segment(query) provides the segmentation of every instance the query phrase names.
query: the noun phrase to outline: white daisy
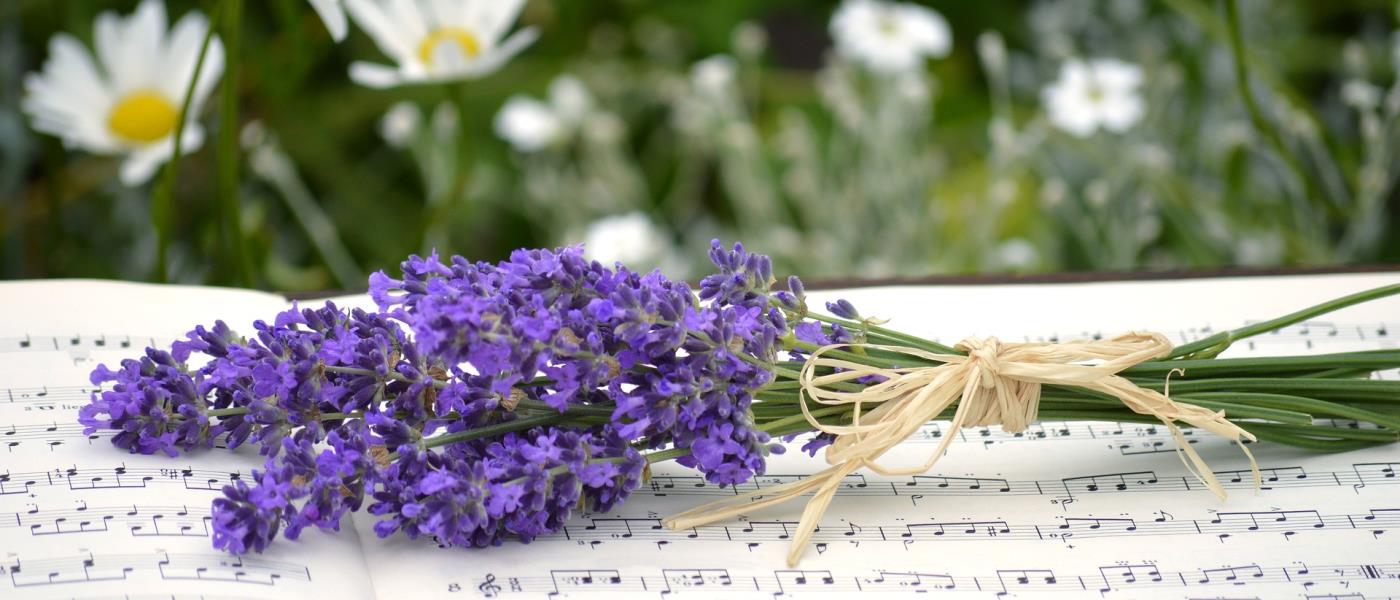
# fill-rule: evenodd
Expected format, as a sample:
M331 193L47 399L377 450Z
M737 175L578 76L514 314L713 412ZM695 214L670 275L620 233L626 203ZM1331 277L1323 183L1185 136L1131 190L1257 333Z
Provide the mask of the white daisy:
M608 265L619 262L630 266L653 265L663 257L669 244L666 234L647 216L639 212L632 212L627 214L604 217L589 224L584 235L584 254L592 259Z
M920 67L925 57L939 58L947 55L951 49L952 35L947 21L935 10L912 3L899 3L882 0L845 0L834 14L829 27L838 53L847 59L864 65L874 71L890 73L909 71Z
M521 29L508 37L503 36L519 15L525 0L342 0L351 17L376 43L382 51L397 63L396 67L360 62L351 65L350 78L360 84L374 88L386 88L404 84L448 81L477 78L493 72L539 37L534 27Z
M337 42L343 41L348 33L348 22L342 0L308 0L326 27L332 38Z
M1056 81L1042 91L1042 98L1049 120L1056 126L1074 135L1082 137L1090 135L1100 128L1115 132L1123 132L1140 120L1145 111L1145 104L1138 91L1143 79L1142 71L1138 66L1114 59L1098 59L1086 61L1076 59L1065 62Z
M110 11L99 14L93 26L97 60L75 37L62 32L50 39L49 56L40 72L26 75L22 109L29 115L33 129L62 138L65 146L102 154L127 156L120 169L120 180L127 185L143 184L172 154L181 104L193 74L199 51L208 27L207 18L196 12L188 13L168 31L166 9L162 0L144 0L130 17L123 18ZM196 114L223 72L224 50L217 37L211 43L190 106L190 115ZM182 151L187 153L201 147L204 132L197 122L187 122L183 128Z
M413 103L406 101L400 101L392 106L380 120L379 132L389 146L396 148L403 148L408 146L413 140L422 124L423 116L419 108Z
M508 99L494 119L494 128L498 136L509 143L519 152L532 153L567 140L583 125L593 109L593 97L577 78L567 75L557 77L549 86L548 102L522 95L515 95Z
M738 64L733 57L726 55L715 55L699 61L692 66L690 76L692 85L696 91L710 98L725 98L736 82L738 74Z

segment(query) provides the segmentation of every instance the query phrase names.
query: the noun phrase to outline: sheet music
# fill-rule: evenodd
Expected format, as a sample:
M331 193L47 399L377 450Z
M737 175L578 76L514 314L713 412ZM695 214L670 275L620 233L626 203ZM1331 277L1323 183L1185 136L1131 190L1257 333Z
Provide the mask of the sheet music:
M102 436L84 436L73 417L92 389L85 376L97 362L114 362L217 316L244 326L288 306L279 297L240 291L86 282L0 284L0 489L0 598L106 597L335 598L667 598L904 596L1170 598L1386 598L1400 595L1400 447L1322 455L1271 444L1254 445L1265 481L1256 493L1246 462L1232 444L1188 431L1187 438L1210 464L1232 495L1220 503L1185 471L1164 428L1150 424L1046 421L1016 435L985 427L953 431L933 422L888 457L892 463L921 462L945 436L956 436L951 450L928 474L887 478L862 470L848 477L798 568L786 568L783 557L801 508L798 502L754 512L733 521L674 533L661 527L660 518L709 500L791 481L825 465L794 450L772 459L767 475L735 489L722 489L671 463L656 465L644 486L612 514L581 514L555 536L483 550L439 549L430 540L376 539L362 514L338 536L307 530L298 542L279 540L268 553L240 559L211 550L207 532L208 504L222 485L261 463L256 455L218 451L173 458L125 455ZM1147 328L1186 341L1347 293L1400 280L1395 274L1058 285L909 287L814 293L813 302L845 296L866 314L893 319L891 326L950 342L967 335L998 335L1009 340L1073 339ZM1350 309L1238 345L1229 355L1284 355L1396 347L1400 340L1400 299ZM367 298L349 296L338 303L368 305Z
M366 557L376 581L431 598L737 598L953 595L966 597L1239 598L1385 598L1400 595L1400 446L1323 456L1272 444L1255 445L1265 484L1255 493L1246 462L1233 444L1189 431L1187 438L1217 472L1231 496L1220 503L1184 470L1165 429L1147 423L1048 422L1014 435L983 427L950 432L933 422L889 457L895 463L921 463L942 436L956 435L951 451L926 475L890 478L859 470L838 494L798 569L787 568L783 559L802 506L797 502L757 511L735 521L675 533L661 527L660 518L737 491L719 488L674 463L655 464L649 481L613 513L580 515L561 533L535 542L477 550L440 550L430 542L375 538L361 525ZM1070 339L1146 328L1187 340L1291 311L1346 293L1398 281L1395 275L1335 276L1064 285L954 286L867 289L815 294L813 304L844 296L867 315L893 319L889 325L951 343L966 335L999 335L1007 340ZM1336 313L1325 322L1288 328L1232 350L1233 355L1297 354L1396 347L1400 329L1400 300L1393 299ZM825 465L794 449L772 461L768 475L738 488L744 494L811 473Z
M276 546L269 553L238 558L211 548L209 504L229 480L244 476L263 461L253 452L214 451L176 458L130 455L110 445L110 432L85 437L75 415L93 388L86 379L94 366L136 356L152 342L167 345L194 325L220 318L247 330L253 320L269 318L287 305L281 297L244 291L97 282L0 283L0 485L0 598L303 598L323 593L336 598L370 598L374 596L355 534L307 536L299 543Z

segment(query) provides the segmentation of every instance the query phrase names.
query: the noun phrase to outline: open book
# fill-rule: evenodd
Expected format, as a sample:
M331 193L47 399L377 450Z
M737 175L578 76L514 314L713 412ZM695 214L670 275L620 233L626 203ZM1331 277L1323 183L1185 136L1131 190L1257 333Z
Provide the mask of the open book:
M563 532L534 542L486 549L438 549L431 540L377 539L363 513L333 535L308 529L298 541L278 540L266 554L235 557L210 548L209 504L225 483L262 464L256 453L215 450L177 458L131 455L110 445L107 434L84 436L75 414L92 390L86 376L99 363L113 364L153 343L166 345L194 326L222 319L241 332L291 306L282 296L237 290L84 281L0 283L0 580L0 598L427 598L848 596L963 592L971 595L1149 597L1354 597L1395 595L1400 589L1400 445L1326 456L1262 443L1254 448L1264 475L1264 490L1255 491L1237 449L1224 440L1187 434L1232 494L1222 503L1201 488L1178 461L1166 430L1143 424L1044 422L1018 435L985 428L949 432L933 422L888 458L920 462L942 436L958 436L949 453L926 475L890 478L858 471L838 495L798 570L784 567L787 539L801 509L796 503L755 512L733 522L678 532L662 529L659 518L731 493L674 464L660 464L630 501L608 514L579 514ZM1182 341L1294 310L1338 295L1400 281L1400 274L1372 274L1109 283L872 288L813 294L815 301L847 297L865 314L888 318L901 329L952 342L966 335L997 335L1008 341L1079 338L1130 330L1156 330ZM1239 344L1231 354L1280 355L1395 347L1400 337L1400 300L1392 297ZM772 460L768 474L742 487L744 491L793 480L825 465L795 450ZM369 306L368 298L350 297L338 303Z

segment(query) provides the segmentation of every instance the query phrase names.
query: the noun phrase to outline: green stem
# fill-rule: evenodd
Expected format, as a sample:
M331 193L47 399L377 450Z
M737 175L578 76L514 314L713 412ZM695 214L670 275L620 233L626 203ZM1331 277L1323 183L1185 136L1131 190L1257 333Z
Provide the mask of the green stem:
M893 344L906 344L912 347L938 354L963 354L963 353L944 345L912 335L888 329L877 325L848 320L813 312L805 315L809 318L830 324L839 324L853 331L860 331L864 328L869 333L873 333L883 337Z
M1254 95L1251 85L1242 30L1238 13L1238 0L1227 0L1225 4L1226 16L1231 52L1236 75L1236 85L1253 126L1292 171L1304 188L1305 198L1310 201L1315 198L1321 198L1322 194L1300 160L1286 145L1280 133L1265 116Z
M514 420L434 437L423 440L423 448L431 448L443 446L454 443L501 435L509 432L525 430L537 426L555 424L567 420L567 415L556 413L519 418Z
M1214 398L1227 397L1239 404L1266 405L1274 409L1306 412L1317 418L1326 416L1350 419L1377 424L1395 430L1400 430L1400 417L1385 414L1349 405L1285 393L1241 393L1237 390L1226 393L1185 394L1191 398Z
M1163 376L1174 370L1180 369L1185 372L1179 376L1183 379L1195 379L1203 377L1216 377L1233 374L1251 376L1268 374L1273 375L1292 373L1304 374L1336 369L1376 371L1400 367L1400 350L1375 350L1356 352L1297 356L1160 360L1145 362L1121 371L1122 375L1130 377Z
M273 136L269 135L261 143L251 149L252 155L250 166L253 172L268 182L278 191L280 196L342 288L351 289L364 284L363 272L350 253L331 218L319 204L301 177L291 159Z
M689 448L671 448L669 449L651 452L644 454L647 460L648 464L652 464L681 457L690 454Z
M246 414L251 411L246 407L230 407L232 408L217 409L213 409L206 411L206 415L210 417L222 417Z
M1171 384L1171 393L1176 394L1190 394L1198 392L1227 392L1234 393L1257 392L1285 394L1296 394L1336 400L1369 401L1394 401L1400 397L1400 381L1337 379L1243 377L1177 381ZM1164 382L1152 380L1132 380L1139 387L1165 392Z
M1339 452L1370 447L1394 441L1393 438L1387 441L1377 440L1334 439L1321 439L1312 436L1301 434L1297 428L1291 428L1264 423L1244 422L1239 424L1244 429L1262 440L1289 445L1315 451L1332 452Z
M895 368L915 366L910 362L925 362L915 357L911 356L902 361L895 359L878 357L868 353L862 354L836 349L826 351L822 355L826 357L840 359L860 363L865 365L886 368ZM805 342L794 340L783 344L790 349L799 349L810 353L821 347Z
M446 247L449 243L447 226L451 219L453 210L459 203L466 190L470 172L469 154L471 138L468 126L470 111L467 97L460 82L446 83L446 92L457 113L457 134L454 166L450 183L431 204L425 212L425 219L422 236L425 252L429 252L441 246Z
M226 14L222 29L227 58L220 97L220 121L218 137L218 195L220 203L221 230L227 258L224 265L232 271L235 285L246 286L251 284L249 262L244 250L239 189L239 170L238 89L240 77L241 32L243 0L224 0Z
M1313 415L1309 413L1283 409L1273 406L1260 406L1247 404L1236 401L1236 394L1182 394L1174 393L1173 398L1216 410L1223 410L1230 418L1259 418L1280 422L1306 425L1312 423ZM1042 395L1041 405L1046 410L1062 410L1072 406L1091 406L1098 410L1117 408L1123 408L1122 401L1115 398L1086 396L1066 397L1047 393Z
M774 431L796 423L807 423L807 415L800 413L775 420L767 423L759 427L759 429L770 433ZM829 416L851 411L851 407L842 405L810 410L813 417Z
M166 165L163 179L156 184L152 192L151 219L157 235L157 253L154 278L158 282L168 282L167 262L169 241L172 233L173 201L174 190L178 179L178 168L183 152L184 135L195 89L204 67L208 50L216 34L220 18L223 12L222 1L212 14L208 30L202 42L190 80L186 88L174 134L172 154Z
M1190 357L1208 358L1217 355L1229 347L1233 342L1271 331L1324 314L1357 304L1394 295L1400 294L1400 284L1394 284L1360 292L1325 302L1270 320L1219 333L1191 343L1175 347L1167 358Z
M561 414L611 417L615 410L609 405L591 405L569 404ZM525 398L517 400L516 409L526 409L540 411L560 412L558 409L544 402Z

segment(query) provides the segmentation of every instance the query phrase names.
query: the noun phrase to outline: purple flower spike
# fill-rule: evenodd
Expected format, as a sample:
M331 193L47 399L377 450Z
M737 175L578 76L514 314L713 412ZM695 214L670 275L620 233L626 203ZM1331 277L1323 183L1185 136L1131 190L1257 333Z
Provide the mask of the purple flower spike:
M119 429L112 443L133 453L150 454L161 452L175 457L180 449L190 450L197 447L212 447L215 438L224 431L223 426L211 423L205 413L209 406L200 391L200 374L191 375L183 362L179 361L169 352L148 348L143 358L122 360L120 370L114 371L100 365L89 377L95 386L115 381L112 389L93 393L90 403L79 410L79 421L89 435L101 429Z
M858 312L850 302L844 299L839 299L834 302L830 302L826 303L827 310L834 315L843 318L853 320L858 320L861 318Z
M111 388L97 393L79 415L89 431L117 429L114 443L133 452L153 453L253 443L265 457L264 468L226 487L212 507L216 546L238 554L263 551L278 533L295 539L309 527L337 531L344 516L368 503L378 535L430 536L443 546L492 546L511 538L524 542L559 531L576 509L611 511L638 487L647 461L640 449L678 448L690 452L678 459L718 485L738 484L764 472L767 455L782 450L756 423L751 408L757 393L771 381L785 338L820 343L849 342L850 331L805 320L805 290L795 277L777 292L769 258L713 242L710 256L718 272L702 279L698 292L655 271L644 274L587 260L579 247L518 251L494 264L432 254L403 261L398 278L379 272L369 279L376 311L296 307L254 324L251 338L240 337L223 322L196 328L167 352L149 348L144 358L94 370L93 382ZM855 315L847 303L831 310Z
M244 554L251 550L261 554L276 536L281 522L283 510L288 506L287 498L291 486L290 482L279 482L269 473L258 474L254 471L254 477L259 483L251 489L245 482L238 480L224 488L224 497L213 500L213 545L235 554Z

